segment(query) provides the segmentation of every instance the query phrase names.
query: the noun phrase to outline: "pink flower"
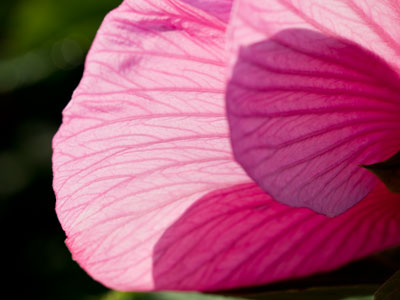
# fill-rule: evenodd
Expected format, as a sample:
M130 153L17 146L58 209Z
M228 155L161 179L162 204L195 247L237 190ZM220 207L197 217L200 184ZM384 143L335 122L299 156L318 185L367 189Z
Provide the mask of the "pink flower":
M63 124L54 139L54 186L57 196L57 214L67 236L66 242L76 261L95 279L109 287L121 290L177 289L182 290L214 290L255 285L331 270L377 251L400 244L400 195L392 194L369 172L359 166L384 160L400 150L400 51L399 8L396 1L300 1L280 0L262 1L236 0L231 11L231 0L125 0L122 5L108 15L101 26L87 59L83 78L64 112Z

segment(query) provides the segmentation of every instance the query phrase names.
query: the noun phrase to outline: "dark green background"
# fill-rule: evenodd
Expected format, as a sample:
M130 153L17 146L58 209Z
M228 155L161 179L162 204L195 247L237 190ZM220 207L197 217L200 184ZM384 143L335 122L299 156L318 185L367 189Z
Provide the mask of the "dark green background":
M106 13L119 4L120 0L0 0L0 127L2 136L0 144L0 205L2 238L1 243L3 273L7 278L4 288L14 295L11 299L87 299L122 300L143 298L148 299L199 299L195 296L169 294L132 294L110 293L106 288L95 282L73 261L64 243L64 235L54 212L55 198L52 190L51 157L51 140L61 122L61 112L67 103L82 74L84 58L96 31ZM375 256L361 262L357 262L337 272L296 281L278 284L236 294L250 296L260 292L277 291L261 297L267 299L329 299L338 299L341 295L368 294L400 266L398 253L392 252L390 254ZM295 291L282 292L282 290L307 288L312 286L329 287L300 292ZM354 283L363 285L353 288ZM330 288L339 285L345 288Z
M0 125L2 137L0 151L0 196L1 228L5 235L1 240L2 258L4 262L2 270L7 278L3 289L8 289L14 295L13 299L57 299L99 299L107 291L104 287L94 281L75 263L71 260L71 256L64 243L64 234L54 213L55 199L52 189L51 158L51 140L61 122L61 112L69 100L80 79L83 69L83 60L98 27L107 12L119 5L120 0L2 0L0 4Z

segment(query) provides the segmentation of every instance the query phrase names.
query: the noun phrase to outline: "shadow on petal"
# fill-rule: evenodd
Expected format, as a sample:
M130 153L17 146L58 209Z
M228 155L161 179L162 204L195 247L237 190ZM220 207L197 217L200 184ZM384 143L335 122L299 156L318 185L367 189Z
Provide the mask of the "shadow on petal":
M153 253L153 276L156 289L203 290L209 291L259 285L276 281L306 276L311 274L336 269L352 260L400 244L400 195L391 194L381 184L365 199L343 214L335 218L331 218L315 213L307 208L293 208L279 203L275 201L254 184L244 184L210 193L191 206L181 218L168 228L158 242Z
M353 42L305 29L291 29L282 31L269 39L243 47L239 51L227 88L226 103L232 147L236 159L248 174L261 188L280 202L297 207L307 207L317 212L330 216L341 214L365 197L376 185L376 177L359 166L382 161L390 157L400 149L400 77L384 60Z

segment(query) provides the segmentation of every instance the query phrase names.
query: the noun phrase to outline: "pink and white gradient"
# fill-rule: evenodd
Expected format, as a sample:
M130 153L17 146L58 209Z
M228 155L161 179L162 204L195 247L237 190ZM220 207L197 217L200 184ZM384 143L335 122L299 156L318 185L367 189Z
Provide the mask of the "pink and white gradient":
M351 124L360 122L360 131L375 126L374 117L389 118L393 127L382 126L375 140L385 142L370 153L371 160L389 155L399 146L398 140L388 141L382 137L399 138L399 99L396 87L398 70L396 35L394 24L399 10L393 1L381 1L372 8L363 0L364 6L356 6L349 1L334 1L341 10L326 7L321 1L281 1L236 1L229 17L232 1L126 0L105 18L87 58L83 77L63 115L63 123L53 141L54 188L57 198L57 214L67 236L67 244L75 260L94 278L110 288L121 290L217 290L261 284L334 269L360 257L400 244L400 196L390 193L368 173L359 174L359 182L348 195L342 186L338 184L339 198L313 199L310 208L295 208L278 202L265 193L277 178L261 182L238 152L236 147L258 147L254 140L237 142L244 129L254 126L251 113L273 115L291 110L296 97L300 99L297 110L313 109L323 101L310 92L300 97L301 89L285 99L284 93L259 97L258 91L278 82L334 90L340 87L352 92L352 81L376 94L376 98L351 97L346 94L341 97L323 100L328 111L344 101L352 108L370 104L378 113L373 116L356 111L345 121ZM336 163L332 159L314 163L320 147L329 147L331 138L342 138L353 129L345 127L342 134L323 139L307 139L307 148L276 150L280 160L265 161L265 169L277 170L288 164L293 154L305 164L305 181ZM293 119L285 114L272 118L272 130L260 131L259 140L270 139L273 145L278 139L285 145L310 132L310 116L303 115ZM313 189L298 194L294 187L301 186L301 178L291 179L290 170L284 170L275 186L284 197L278 200L293 206L305 206ZM273 40L302 32L293 46L314 53L306 65L303 56L275 45ZM319 132L342 124L341 110L323 120L317 113L313 122ZM303 49L300 41L318 37L317 48L307 45ZM339 162L346 150L331 148ZM311 210L333 215L350 208L334 219ZM232 119L231 111L251 117ZM346 55L338 55L340 43L346 46ZM339 172L331 179L339 184L343 178ZM353 161L348 160L340 169L352 168ZM249 66L249 56L256 60L256 66ZM273 74L269 69L282 69L282 74ZM366 61L373 63L374 71L364 65ZM252 84L243 91L238 87L242 84ZM277 101L270 108L262 103ZM285 58L302 62L294 65ZM317 55L331 59L319 61ZM340 206L331 204L340 198ZM316 188L322 183L315 177ZM349 145L349 156L355 150ZM237 160L233 159L231 143ZM297 74L287 74L293 68ZM280 80L290 75L290 80Z

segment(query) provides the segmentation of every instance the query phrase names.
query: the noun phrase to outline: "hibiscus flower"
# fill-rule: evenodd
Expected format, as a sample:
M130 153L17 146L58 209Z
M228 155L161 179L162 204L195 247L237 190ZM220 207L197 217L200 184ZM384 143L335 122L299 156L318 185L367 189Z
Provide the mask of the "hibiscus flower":
M57 196L57 214L67 236L66 242L75 260L94 278L110 288L121 290L218 290L257 285L335 269L351 261L400 244L400 195L392 193L370 172L360 166L380 162L394 155L400 148L400 52L398 22L400 10L395 1L338 1L162 0L126 0L105 18L86 60L84 75L63 115L63 123L53 141L54 190Z

